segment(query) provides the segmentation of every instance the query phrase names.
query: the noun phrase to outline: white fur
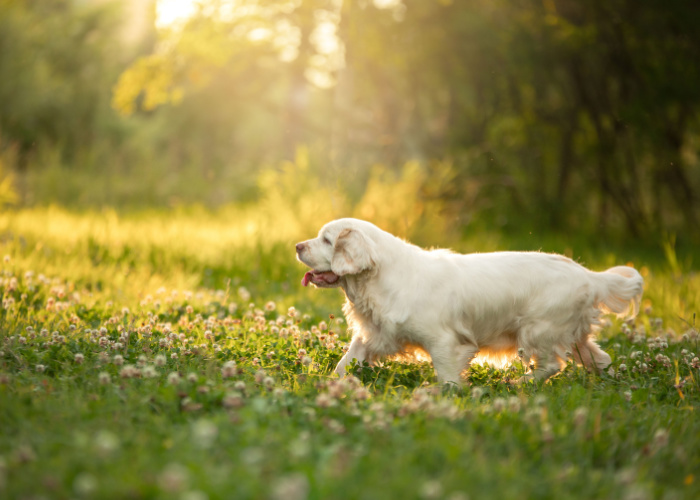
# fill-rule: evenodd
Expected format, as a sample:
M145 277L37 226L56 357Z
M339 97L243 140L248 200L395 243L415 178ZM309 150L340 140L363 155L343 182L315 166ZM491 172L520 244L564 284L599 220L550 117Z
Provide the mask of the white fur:
M382 357L409 354L417 348L429 353L440 382L459 382L461 373L478 353L489 356L514 356L519 350L526 361L533 360L536 366L533 377L544 380L560 370L563 362L570 356L591 369L608 367L612 359L591 339L602 312L611 312L622 316L632 305L632 316L637 313L644 280L634 268L621 266L595 273L564 256L535 252L509 252L458 254L445 250L422 250L366 222L354 219L340 219L324 225L317 238L297 244L297 259L318 272L305 279L321 287L342 287L347 298L343 309L353 333L349 349L334 371L342 376L351 360L375 362Z

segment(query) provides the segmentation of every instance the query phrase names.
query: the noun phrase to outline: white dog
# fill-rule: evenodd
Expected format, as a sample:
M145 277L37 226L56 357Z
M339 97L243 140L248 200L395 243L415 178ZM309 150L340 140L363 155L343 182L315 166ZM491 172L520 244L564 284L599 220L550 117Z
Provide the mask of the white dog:
M534 360L536 367L530 378L546 379L558 372L569 356L590 369L607 367L612 360L591 338L602 313L610 312L622 315L632 307L632 316L637 314L644 281L635 269L623 265L603 272L592 272L564 256L535 252L503 252L460 255L446 250L423 250L383 231L371 223L354 219L341 219L329 223L320 230L318 237L296 245L297 259L313 269L304 275L303 285L310 283L322 288L342 287L347 299L343 309L353 334L349 349L337 366L335 372L342 376L352 359L373 363L383 356L407 355L420 348L429 354L440 381L456 383L477 353L498 357L517 355L526 360Z

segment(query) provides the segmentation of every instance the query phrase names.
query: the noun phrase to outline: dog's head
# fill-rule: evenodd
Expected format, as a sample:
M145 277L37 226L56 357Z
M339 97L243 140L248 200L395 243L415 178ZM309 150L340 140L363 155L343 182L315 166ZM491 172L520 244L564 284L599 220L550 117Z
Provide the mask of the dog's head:
M297 259L313 269L304 275L301 283L305 286L312 283L319 287L329 288L341 286L342 282L341 278L347 275L355 275L371 269L376 265L376 244L368 234L374 226L366 222L353 219L341 219L327 224L321 229L317 238L298 243L296 247Z

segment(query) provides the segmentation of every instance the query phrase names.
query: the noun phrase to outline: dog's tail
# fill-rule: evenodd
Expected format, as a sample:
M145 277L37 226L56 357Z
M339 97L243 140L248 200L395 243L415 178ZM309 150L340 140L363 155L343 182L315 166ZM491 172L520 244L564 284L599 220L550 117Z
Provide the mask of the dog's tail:
M605 312L613 313L619 316L624 316L629 312L628 317L635 317L639 311L640 304L643 291L643 278L636 269L626 266L617 266L596 274L597 280L601 287L599 290L599 308Z

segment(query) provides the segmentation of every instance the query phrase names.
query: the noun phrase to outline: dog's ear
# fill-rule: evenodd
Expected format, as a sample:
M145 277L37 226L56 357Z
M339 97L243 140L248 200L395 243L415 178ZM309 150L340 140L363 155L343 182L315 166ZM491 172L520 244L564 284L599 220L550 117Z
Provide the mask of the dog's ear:
M373 267L376 261L374 249L374 243L358 230L350 229L345 229L340 234L335 243L334 252L331 263L331 269L336 275L341 276L349 274L356 274Z

